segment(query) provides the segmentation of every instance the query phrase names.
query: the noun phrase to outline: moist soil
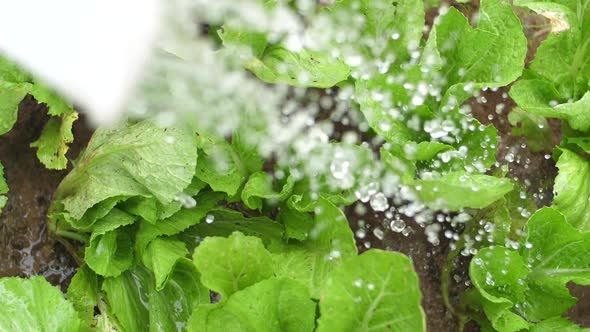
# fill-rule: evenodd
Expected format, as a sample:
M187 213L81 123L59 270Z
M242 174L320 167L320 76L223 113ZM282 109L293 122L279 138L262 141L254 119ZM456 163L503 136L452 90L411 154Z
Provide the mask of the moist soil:
M42 275L54 284L65 290L70 278L75 271L76 264L63 247L49 236L46 224L46 215L54 192L63 177L67 174L66 170L62 171L48 170L37 159L35 149L29 147L30 143L37 139L49 117L45 106L39 104L29 96L20 105L17 123L10 132L0 137L0 161L4 167L5 175L9 188L8 201L0 218L0 277ZM76 156L87 143L91 134L82 117L75 124L73 130L75 141L71 146L68 157Z
M10 188L7 204L0 218L0 277L42 275L55 285L65 291L77 265L63 246L49 236L46 226L46 214L55 190L67 171L48 170L36 159L35 150L28 145L38 138L48 118L45 107L36 103L32 98L28 97L20 104L19 119L12 131L0 137L0 160L4 166L6 179ZM359 251L375 248L399 251L411 257L417 272L423 297L422 304L426 314L428 331L458 331L458 322L444 304L441 289L441 275L451 243L441 235L439 244L435 246L427 241L424 231L414 220L406 219L406 224L414 230L406 235L386 230L384 214L358 213L359 208L349 207L344 210L354 231L360 226L366 229L366 237L356 239ZM528 184L527 189L530 194L535 193L538 207L551 203L553 180L557 173L553 159L544 157L552 150L533 152L526 148L526 138L513 136L506 116L515 105L506 95L508 88L495 91L487 91L471 101L474 116L484 124L492 124L498 129L499 139L497 160L505 164L505 155L510 151L519 157L510 164L510 176ZM579 298L579 303L570 310L567 316L582 326L590 327L590 288L570 285L573 295ZM451 276L451 302L456 304L457 296L469 281L467 275L469 259L460 259L456 264ZM74 125L75 142L67 154L73 160L87 143L92 132L82 117ZM559 143L561 130L559 121L550 121L553 146ZM538 45L542 31L527 31L530 41L530 55ZM477 12L477 3L473 5L455 5L465 13ZM427 13L427 22L431 23L437 12L432 10ZM386 231L377 238L373 231L376 227ZM496 113L498 104L504 104L505 111ZM535 19L525 19L522 23L533 25ZM478 331L477 326L470 326L470 330Z

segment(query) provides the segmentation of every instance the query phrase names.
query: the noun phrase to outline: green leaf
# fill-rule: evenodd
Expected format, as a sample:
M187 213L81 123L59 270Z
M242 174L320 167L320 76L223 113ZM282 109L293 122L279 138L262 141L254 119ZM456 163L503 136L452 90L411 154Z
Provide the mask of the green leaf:
M43 277L35 276L28 279L10 277L0 279L0 324L0 330L7 331L57 331L61 332L76 331L81 327L81 321L71 303L65 300L62 292L58 288L51 286Z
M285 236L290 239L295 239L301 241L308 239L309 235L312 230L314 226L314 222L312 216L308 213L304 212L300 212L296 210L292 209L287 206L282 206L279 214L278 219L284 225L285 229Z
M481 2L477 28L473 29L465 17L456 9L452 7L448 11L433 28L429 37L429 44L439 52L433 56L442 58L445 63L441 69L448 83L441 105L459 105L473 94L476 90L485 87L498 87L507 85L520 76L524 66L524 61L527 50L527 40L523 33L520 21L513 11L510 2L502 0L485 0Z
M590 93L588 93L588 83L590 79L590 64L586 59L590 50L590 25L586 23L590 18L590 13L587 3L578 3L574 1L553 1L555 2L521 0L515 2L515 5L526 7L549 19L552 33L538 47L534 58L531 62L529 76L534 79L524 81L511 90L511 96L525 111L545 116L559 118L567 121L572 128L583 131L590 130L590 118L586 111L590 102Z
M336 205L349 205L357 201L355 191L365 190L368 183L378 181L381 169L375 166L376 162L374 154L367 144L359 145L344 143L332 143L330 144L319 144L310 151L306 151L305 158L300 160L297 165L289 165L297 169L299 173L308 174L314 174L313 179L306 177L296 182L293 188L293 194L287 201L288 206L301 212L312 212L318 204L320 196L330 201ZM317 162L308 162L312 160L328 160L328 164Z
M0 53L0 81L15 83L26 83L30 82L30 76L17 65L17 64L6 57Z
M301 87L308 87L327 88L335 86L338 83L347 79L350 73L350 69L341 61L326 53L309 50L304 50L297 52L291 51L279 45L274 45L266 48L261 58L252 58L246 62L245 67L257 76L258 78L267 83L284 84Z
M154 287L155 283L151 272L141 265L114 278L105 278L102 288L105 292L107 301L110 308L110 313L116 318L120 331L174 331L181 327L185 326L193 310L201 303L209 303L209 292L199 283L199 275L192 264L186 262L178 264L166 285L161 291L156 291Z
M135 217L115 208L96 223L88 246L85 251L85 261L92 270L101 275L106 276L117 276L132 266L133 262L133 247L131 247L133 227L123 227L135 223Z
M325 8L329 16L337 20L345 20L334 22L343 26L348 19L362 15L363 21L354 25L355 33L360 35L353 40L353 45L341 45L354 47L355 51L365 55L364 63L370 63L376 60L389 60L398 65L409 61L411 52L418 48L423 35L424 19L424 6L421 0L388 1L384 0L363 0L359 1L346 0L342 1L336 1L334 5Z
M293 189L294 183L293 177L289 176L286 181L280 192L276 192L273 188L272 178L266 172L257 172L250 176L243 189L241 195L241 199L247 207L253 210L261 210L263 205L263 200L267 200L270 205L275 205L279 202L283 201L290 196Z
M346 261L330 273L328 279L322 288L319 307L321 315L318 321L318 332L329 331L426 331L425 314L420 306L421 300L421 295L417 276L409 259L403 254L378 250L369 250L361 255L350 259Z
M72 104L67 101L53 90L49 87L42 83L36 81L32 87L30 91L31 95L40 103L46 104L48 108L48 114L54 116L58 116L70 113L74 113Z
M579 3L575 1L535 1L521 0L515 2L515 5L527 7L549 19L551 24L551 33L541 44L537 49L534 59L530 63L530 71L536 76L554 85L564 100L572 99L577 101L588 89L588 81L590 77L590 65L586 60L590 39L590 26L586 23L589 17L588 4Z
M155 289L158 291L162 290L173 271L178 261L188 256L188 251L185 244L181 241L169 238L158 238L150 242L143 255L142 260L145 266L153 271L155 279Z
M191 243L199 242L201 238L209 236L225 237L229 237L233 232L237 231L249 236L254 236L259 238L266 244L274 240L282 240L284 232L284 227L279 223L266 217L246 217L240 213L232 210L220 208L217 208L210 211L207 215L208 221L205 223L199 223L180 235L186 242Z
M67 291L67 299L73 304L74 308L79 315L83 322L85 327L91 327L93 323L95 308L98 304L98 284L97 275L86 265L79 268L72 279Z
M567 318L558 317L549 319L537 324L530 329L530 332L579 332L590 331L590 329L586 328L581 328L576 324L570 321Z
M273 274L273 264L271 255L265 248L261 240L255 237L246 236L239 232L235 232L227 238L215 237L206 237L195 250L193 258L195 265L201 274L201 282L207 287L221 295L224 302L232 294L265 279L270 278Z
M385 95L390 99L396 98L397 103L405 105L409 103L410 96L402 84L387 84L387 75L378 75L368 80L357 80L355 83L356 99L360 106L360 109L372 129L387 141L396 144L402 144L414 139L415 133L410 130L407 125L407 120L400 111L395 112L385 107L384 102L375 98L375 94Z
M30 91L31 85L28 83L13 83L5 82L0 80L0 136L10 131L16 122L18 114L18 107L20 103Z
M292 243L286 244L279 242L273 242L269 249L272 253L275 275L297 280L309 288L313 298L319 298L319 293L329 273L346 258L356 256L357 252L354 236L342 211L322 197L318 202L315 212L313 225L306 240L299 243Z
M560 148L561 154L556 165L559 172L555 180L554 189L555 198L553 204L566 218L569 223L581 231L590 231L590 161L574 152L564 148Z
M564 103L564 99L550 82L539 80L521 80L514 85L510 91L510 95L520 107L530 113L542 116L562 119L568 121L568 124L574 129L582 131L586 131L590 129L590 116L586 111L590 105L590 92L586 93L577 101L568 103Z
M263 165L265 161L263 157L259 153L257 148L257 144L256 140L249 139L248 132L237 132L232 135L232 146L238 155L248 172L251 174L262 171Z
M474 285L487 302L483 304L483 309L495 328L499 330L514 331L520 330L526 322L537 322L561 315L577 301L569 293L566 284L571 281L583 285L590 285L590 260L579 254L590 250L590 233L582 233L574 229L558 211L552 208L543 208L535 213L529 220L526 231L527 237L523 240L519 251L512 250L499 246L482 249L473 259L470 268L470 275ZM510 315L513 324L520 317L519 329L514 324L510 330L504 325Z
M74 138L72 132L73 123L77 120L78 116L76 112L62 114L59 118L55 117L50 118L44 127L39 139L29 145L37 148L37 158L49 169L55 169L59 170L67 168L67 161L66 154L69 148L68 144L73 142Z
M216 306L208 305L200 305L189 320L188 331L206 331L211 332L220 331L266 332L306 332L314 330L315 322L316 304L310 299L308 290L300 284L290 279L278 278L272 278L257 283L233 294L226 302Z
M158 237L164 235L171 236L182 232L192 226L201 222L209 210L216 206L217 202L223 198L223 194L210 192L203 192L196 197L197 204L194 208L188 209L183 209L166 219L160 220L155 224L141 223L137 232L135 242L135 247L138 257L142 256L145 249L149 243Z
M444 208L455 211L465 207L476 208L483 208L491 204L502 197L513 189L512 183L508 179L479 174L468 174L464 172L452 172L435 179L424 179L415 181L416 193L421 201L434 208Z
M210 185L213 190L226 193L229 197L235 195L246 179L247 175L247 171L238 154L234 148L229 143L222 139L218 139L200 136L198 140L199 153L196 171L196 177L202 181Z
M93 206L110 198L136 196L153 197L164 205L169 203L191 183L196 165L197 156L194 135L186 128L160 128L149 120L114 129L98 129L94 134L87 148L78 159L75 168L67 175L58 188L53 203L63 205L63 209L74 219L79 220Z
M2 164L0 162L0 215L7 202L9 200L8 199L6 195L8 193L9 189L5 179L4 172L4 168Z

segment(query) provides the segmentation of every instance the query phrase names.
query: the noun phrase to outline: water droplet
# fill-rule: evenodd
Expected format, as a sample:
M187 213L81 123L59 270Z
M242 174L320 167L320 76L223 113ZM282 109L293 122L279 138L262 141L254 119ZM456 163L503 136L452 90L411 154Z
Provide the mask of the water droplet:
M178 193L175 198L175 200L181 203L184 207L188 209L196 207L197 203L195 199L192 197L184 193Z
M384 234L383 230L378 227L373 229L373 233L376 238L380 240L383 240L384 236Z
M488 272L486 272L486 278L485 283L490 286L494 286L495 284L494 279L493 281L492 275Z
M350 162L346 160L334 160L330 165L330 170L332 174L332 176L336 179L341 180L347 177L348 173L349 175Z
M398 233L403 231L406 227L406 223L401 219L396 219L392 221L391 220L390 226L391 230Z
M383 193L377 193L371 197L370 202L371 207L376 211L385 211L389 206L388 201L386 197Z

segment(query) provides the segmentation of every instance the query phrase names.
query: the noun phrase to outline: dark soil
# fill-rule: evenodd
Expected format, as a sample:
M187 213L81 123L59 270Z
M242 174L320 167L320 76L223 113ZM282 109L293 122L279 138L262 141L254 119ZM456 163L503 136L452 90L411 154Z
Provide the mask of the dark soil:
M46 225L46 214L56 187L67 172L47 170L37 159L35 150L28 145L38 138L48 118L46 107L38 104L32 97L28 97L21 103L18 122L10 132L0 137L0 161L4 166L6 179L9 186L8 202L0 218L0 277L9 276L19 276L42 275L54 284L65 290L71 276L74 272L76 264L61 245L49 237ZM76 156L87 143L91 133L83 119L79 119L74 126L75 142L68 153L68 157Z

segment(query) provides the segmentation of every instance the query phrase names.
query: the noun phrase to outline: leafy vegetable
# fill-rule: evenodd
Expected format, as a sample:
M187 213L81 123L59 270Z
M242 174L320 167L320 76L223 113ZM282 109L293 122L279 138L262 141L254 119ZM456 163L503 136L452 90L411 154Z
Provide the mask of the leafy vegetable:
M578 253L586 252L590 243L587 233L581 233L568 224L564 216L553 208L543 208L535 213L527 223L527 235L518 251L499 246L491 247L479 251L472 261L470 269L470 276L481 299L480 304L485 314L495 329L502 331L517 331L524 328L528 328L530 324L562 315L576 300L569 293L565 283L571 281L586 286L589 281L590 263Z
M13 278L0 278L0 329L7 331L41 331L45 330L58 331L75 331L79 329L81 325L81 321L72 304L65 300L60 290L52 286L42 277L35 276L29 279Z
M556 165L559 170L557 178L556 176L554 188L555 196L553 206L560 211L573 226L582 231L590 231L590 224L588 224L590 216L590 207L588 203L590 199L590 185L588 175L590 171L590 162L585 158L567 149L560 149L561 154Z
M47 86L37 81L32 80L30 76L0 54L0 136L11 130L17 120L19 103L30 93L39 103L47 104L48 114L52 116L44 128L40 138L30 146L38 148L37 157L49 169L65 169L67 165L67 159L65 155L69 148L68 144L73 142L73 137L71 132L72 124L78 117L71 104L64 99Z
M0 166L0 214L5 206L8 200L7 196L5 195L7 194L9 189L5 179L4 172L4 168L1 163Z
M349 331L356 330L360 331L375 330L391 331L395 330L412 331L425 331L425 317L420 305L421 297L418 285L418 279L408 258L398 253L393 253L377 250L372 250L361 255L350 259L334 269L321 292L320 305L321 316L318 322L318 331Z
M262 331L312 331L314 327L314 321L316 305L308 296L308 290L300 284L292 280L276 278L270 278L239 291L234 294L224 303L217 305L200 305L189 322L189 330L198 331L224 331L228 329L253 332Z
M221 294L224 300L232 294L247 287L270 277L273 272L272 258L270 254L265 248L261 240L257 238L244 236L242 233L236 232L231 235L227 239L214 237L205 239L196 249L193 258L196 266L202 274L201 280L205 286Z
M188 130L180 128L160 128L150 121L145 121L127 125L120 130L98 130L93 136L87 148L78 159L76 167L61 183L55 197L63 207L63 213L73 220L81 219L90 209L107 200L117 197L124 198L134 196L139 196L156 199L162 205L172 203L178 193L182 192L191 183L196 165L196 156L197 150L194 139ZM74 221L74 227L87 227L91 225L82 225ZM90 220L91 224L96 220Z
M424 201L435 207L447 208L451 210L457 210L462 207L483 208L495 201L499 199L512 190L512 185L508 179L497 178L492 176L475 174L469 175L462 173L449 173L437 179L418 180L415 182L418 189L418 196Z
M587 3L582 3L563 1L548 2L521 0L514 3L518 6L526 7L539 14L549 18L552 32L541 44L537 50L526 79L521 80L514 85L510 92L511 97L526 111L543 116L559 118L567 121L572 128L582 131L590 130L590 119L584 110L588 107L590 96L588 92L588 82L590 78L590 67L586 61L590 35L590 31L587 24L590 13Z

